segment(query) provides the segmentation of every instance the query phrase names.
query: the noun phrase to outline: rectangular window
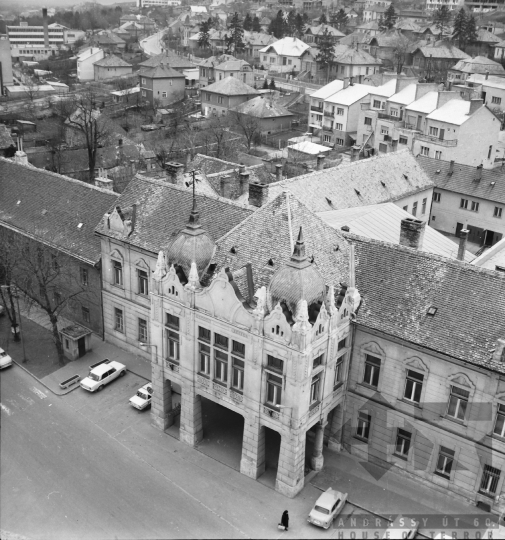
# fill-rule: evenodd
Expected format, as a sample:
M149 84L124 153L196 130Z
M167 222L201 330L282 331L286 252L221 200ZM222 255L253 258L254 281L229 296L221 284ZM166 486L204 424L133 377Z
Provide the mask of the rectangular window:
M439 455L437 461L435 473L440 476L447 478L450 478L450 475L452 468L454 460L455 452L445 447L441 446L440 448Z
M221 351L216 350L214 351L215 357L214 355L215 363L215 379L221 382L225 383L227 382L228 366L228 355Z
M115 308L115 330L120 332L124 332L124 329L123 312L121 309Z
M494 210L493 217L500 218L502 217L502 208L500 207L495 207Z
M405 458L408 457L408 453L410 448L412 434L398 427L396 442L395 447L395 455Z
M381 109L382 108L382 104L381 101L377 100L374 100L373 103L373 108L377 109Z
M80 267L80 275L81 285L86 286L88 286L89 281L88 277L88 269Z
M366 357L365 364L364 377L363 382L368 385L377 388L378 386L380 370L381 363L380 359L367 354Z
M421 150L420 151L421 155L428 157L429 157L429 148L427 147L421 146Z
M423 198L422 203L422 205L421 214L425 215L424 214L426 213L427 202L427 198Z
M145 90L142 90L142 97L146 97L147 94Z
M200 343L199 343L199 372L208 375L210 374L210 346Z
M474 201L472 201L471 204L471 211L473 211L478 212L479 208L479 203Z
M337 115L341 115L340 116L344 115L344 109L342 108L337 108Z
M451 390L447 413L447 415L461 421L465 420L465 416L469 398L469 392L454 386L451 386Z
M322 365L323 363L323 356L325 355L321 355L319 356L313 360L313 369L315 369L317 367Z
M138 337L139 341L146 343L148 341L147 330L147 322L145 319L139 318L138 321Z
M335 141L337 145L344 146L344 139L338 138L336 138L336 141Z
M412 210L412 215L415 216L416 216L417 212L417 209L418 205L417 201L413 203Z
M335 129L338 130L342 131L343 129L343 124L339 123L336 123L335 125Z
M218 96L218 104L222 104L223 102L223 98L222 96Z
M223 349L228 350L228 342L229 342L228 338L217 333L215 333L214 336L214 344L215 346Z
M403 144L404 145L408 144L408 138L404 136L400 135L399 138L399 144Z
M384 126L381 126L381 134L387 134L385 135L389 134L389 130L388 127Z
M324 135L323 137L323 141L329 143L331 142L331 136L329 135Z
M267 375L267 403L271 405L280 405L282 396L282 378L269 373Z
M245 355L245 345L234 340L232 340L232 354L237 356L244 357Z
M148 295L148 276L146 271L141 270L137 270L138 280L138 293L142 295Z
M485 465L482 478L480 487L479 492L486 495L495 496L501 472L499 469L492 467L488 465Z
M200 340L205 341L210 343L211 337L211 331L205 328L199 326L199 336L198 336Z
M497 413L496 420L493 432L494 434L505 438L505 406L500 404L499 403Z
M236 358L232 358L232 371L233 369L232 384L233 388L240 390L243 390L244 384L244 361Z
M356 433L356 437L357 437L368 442L370 429L371 421L371 416L361 411L358 414L358 419Z
M394 108L391 108L390 111L391 116L397 117L399 116L399 112L398 109Z
M90 312L89 308L85 307L86 306L81 306L82 318L84 322L89 323L90 323Z
M460 208L467 209L468 209L468 202L470 202L466 199L462 198L460 201Z
M338 342L338 351L342 350L342 349L346 348L346 344L347 338L344 338Z
M173 315L168 313L166 313L166 320L165 325L175 329L179 330L179 317Z
M178 362L180 358L180 345L179 334L170 330L167 330L167 348L168 356L169 360L173 361Z
M437 137L439 132L439 129L436 127L431 127L430 126L429 131L430 136L433 136Z
M146 79L144 78L142 78L142 84L146 84Z
M118 261L113 261L113 266L114 284L120 286L124 285L123 284L123 276L122 263Z
M164 91L162 93L162 98L166 98L167 97L167 93L168 92Z
M284 364L283 360L278 359L268 354L267 359L267 365L269 368L282 373L283 369L283 364Z
M312 378L310 394L310 403L313 403L319 401L320 389L321 378L321 374L319 372L319 374L315 376Z
M343 375L343 366L345 355L342 355L342 356L338 358L335 367L334 389L339 386L342 381Z
M499 97L493 96L492 99L492 104L499 104L497 105L501 104L501 98Z
M372 125L372 118L370 117L365 117L364 122L365 125Z
M440 203L441 199L441 194L436 192L434 192L433 195L433 202Z
M441 160L442 154L442 152L440 151L435 151L435 159Z
M420 403L423 382L424 376L421 374L412 370L407 370L407 375L406 379L404 395L404 399L417 403Z

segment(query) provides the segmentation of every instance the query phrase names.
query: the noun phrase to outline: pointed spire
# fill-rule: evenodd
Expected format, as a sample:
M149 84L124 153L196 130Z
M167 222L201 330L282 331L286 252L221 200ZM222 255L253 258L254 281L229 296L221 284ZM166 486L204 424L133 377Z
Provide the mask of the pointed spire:
M188 279L188 283L186 286L194 290L194 289L198 288L200 284L199 279L197 267L195 262L192 262Z
M199 218L199 212L197 208L196 198L194 194L193 195L193 204L188 223L188 227L193 228L198 228L200 227Z
M160 250L158 254L158 258L156 264L155 270L153 276L156 280L160 280L165 276L167 272L166 261L165 257L164 252Z
M291 259L292 261L297 262L304 262L307 258L305 252L305 247L303 238L302 227L300 227L298 238L295 245Z

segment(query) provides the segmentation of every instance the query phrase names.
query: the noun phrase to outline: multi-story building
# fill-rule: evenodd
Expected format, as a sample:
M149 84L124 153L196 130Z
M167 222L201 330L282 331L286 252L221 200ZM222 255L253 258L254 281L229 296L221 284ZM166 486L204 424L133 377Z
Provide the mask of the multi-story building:
M117 77L124 76L132 74L132 66L120 58L114 55L108 55L93 64L94 72L94 80L100 80L111 79Z
M449 0L446 2L443 0L426 0L425 7L426 11L434 11L438 9L443 5L444 5L451 11L457 10L461 8L465 4L465 0Z
M22 45L33 45L46 46L50 45L59 46L65 44L64 29L61 25L48 25L47 27L41 26L30 26L26 23L20 23L20 26L7 26L7 34L10 44L19 48Z
M431 210L430 222L433 227L439 230L459 237L462 229L469 230L468 240L483 246L492 246L505 236L505 191L503 187L504 170L500 167L490 170L483 169L481 165L475 167L418 156L418 162L432 179L435 185Z
M184 74L170 67L170 65L161 61L156 67L143 67L139 72L139 83L141 91L141 98L148 101L153 105L166 106L181 100L185 97L185 93L186 79Z
M205 87L201 92L201 101L202 113L206 116L224 116L231 109L250 99L259 95L258 91L235 77L230 76L216 82Z
M505 77L505 68L498 62L486 57L480 56L461 60L448 71L447 78L447 82L456 84L464 81L473 74L489 75L501 77Z
M285 37L259 50L260 58L261 63L270 70L280 72L301 71L302 65L302 56L304 52L308 50L310 46L302 41L294 37Z
M338 43L340 39L346 36L339 30L327 24L321 24L316 26L307 26L304 34L303 39L306 43L317 47L320 41L322 36L329 36L334 44Z
M100 60L104 59L105 54L103 50L99 48L91 47L81 51L77 57L77 77L79 81L87 81L94 80L95 75L94 70L94 64Z
M4 95L6 85L7 86L12 86L14 82L13 80L12 65L12 61L10 48L9 41L4 38L0 38L0 94Z

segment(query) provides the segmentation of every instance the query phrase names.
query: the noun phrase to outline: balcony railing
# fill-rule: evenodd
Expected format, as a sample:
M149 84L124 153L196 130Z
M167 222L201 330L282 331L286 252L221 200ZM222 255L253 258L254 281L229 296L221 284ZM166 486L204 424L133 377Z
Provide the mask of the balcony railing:
M330 111L325 110L323 114L324 114L325 117L328 117L333 118L334 117L334 113Z
M318 112L322 114L323 112L323 108L322 106L318 107L318 106L311 105L310 108L311 111Z
M401 122L402 120L402 116L396 116L388 114L381 112L378 113L378 118L380 119L392 121L397 122Z
M449 140L442 139L435 137L427 135L420 134L416 134L414 139L422 141L429 142L442 146L449 147L453 147L457 146L457 139Z
M333 132L333 128L330 126L323 125L323 131L332 132Z

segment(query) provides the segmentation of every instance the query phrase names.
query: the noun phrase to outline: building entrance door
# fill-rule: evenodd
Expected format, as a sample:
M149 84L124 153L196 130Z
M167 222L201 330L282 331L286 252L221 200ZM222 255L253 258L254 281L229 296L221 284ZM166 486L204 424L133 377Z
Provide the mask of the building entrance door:
M85 339L84 337L80 337L82 338L78 339L78 352L79 358L85 355L86 354L85 343Z

